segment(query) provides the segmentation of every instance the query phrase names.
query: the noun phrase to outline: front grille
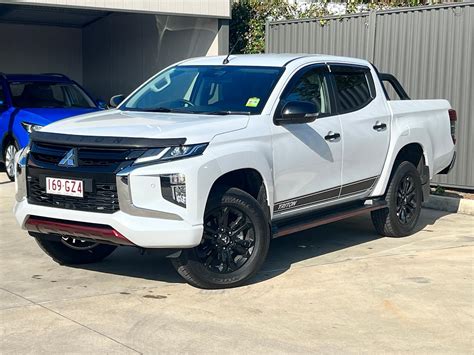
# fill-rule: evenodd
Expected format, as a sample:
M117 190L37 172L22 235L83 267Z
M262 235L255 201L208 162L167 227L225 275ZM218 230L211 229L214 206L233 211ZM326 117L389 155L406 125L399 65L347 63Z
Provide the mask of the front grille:
M103 149L87 147L78 147L78 166L106 167L110 170L115 170L124 163L130 162L130 160L134 159L141 155L144 151L143 149L111 148ZM73 147L62 145L58 145L46 143L35 143L32 144L31 151L31 157L37 162L57 165L61 160L69 151Z
M112 213L119 210L119 204L116 185L115 183L97 183L94 190L90 192L84 192L84 198L47 194L44 185L40 183L40 178L37 176L28 176L28 199L29 203L60 208L84 211L107 213Z
M63 167L57 165L70 150L71 146L32 142L28 160L27 171L28 202L32 204L75 210L104 213L113 213L119 210L118 194L115 180L117 173L132 163L135 158L144 153L145 149L123 148L111 148L77 147L77 167ZM80 180L84 182L84 198L46 194L46 177L53 177Z

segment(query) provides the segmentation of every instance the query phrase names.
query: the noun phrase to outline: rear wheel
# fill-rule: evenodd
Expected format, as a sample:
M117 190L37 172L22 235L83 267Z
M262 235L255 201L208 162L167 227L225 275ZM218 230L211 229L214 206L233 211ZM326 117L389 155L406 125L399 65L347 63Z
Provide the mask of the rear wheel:
M379 234L386 236L399 237L407 236L412 233L418 221L421 212L422 194L422 188L421 179L418 171L412 163L404 161L397 168L389 184L386 195L386 201L389 207L384 209L373 211L371 215L374 226Z
M55 241L54 241L40 237L36 237L37 242L43 251L53 259L53 260L62 265L87 264L101 261L112 253L116 248L116 246L87 241L67 236Z
M5 171L8 177L13 182L15 178L14 173L14 160L15 156L18 151L18 146L15 141L11 141L6 144L3 154L5 165Z
M178 258L172 260L174 266L177 271L187 282L196 287L209 289L216 288L227 288L241 285L250 278L259 270L265 259L268 251L270 240L270 234L269 225L262 207L251 195L237 188L231 188L226 191L210 198L207 205L204 220L204 232L201 244L195 248L184 250Z

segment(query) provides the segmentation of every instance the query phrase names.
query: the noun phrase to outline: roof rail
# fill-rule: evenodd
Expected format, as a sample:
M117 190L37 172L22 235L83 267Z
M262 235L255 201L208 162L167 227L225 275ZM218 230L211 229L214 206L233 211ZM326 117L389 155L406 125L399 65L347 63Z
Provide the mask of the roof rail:
M68 78L66 75L59 73L42 73L39 75L46 75L55 76L62 77L69 80L69 76Z
M7 80L6 74L2 72L0 72L0 78L2 78L6 80Z

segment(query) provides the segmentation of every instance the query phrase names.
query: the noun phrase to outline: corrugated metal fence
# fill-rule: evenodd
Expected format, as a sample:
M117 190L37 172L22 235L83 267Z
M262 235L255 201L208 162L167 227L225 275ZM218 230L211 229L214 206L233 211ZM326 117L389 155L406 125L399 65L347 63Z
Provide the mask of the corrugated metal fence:
M391 10L352 15L328 17L323 19L327 22L322 27L320 19L293 21L270 22L267 26L266 41L266 53L316 53L348 56L364 58L374 63L381 72L388 72L396 75L412 99L447 98L458 113L457 140L458 159L454 170L447 176L437 176L435 182L445 186L474 187L474 43L474 2Z

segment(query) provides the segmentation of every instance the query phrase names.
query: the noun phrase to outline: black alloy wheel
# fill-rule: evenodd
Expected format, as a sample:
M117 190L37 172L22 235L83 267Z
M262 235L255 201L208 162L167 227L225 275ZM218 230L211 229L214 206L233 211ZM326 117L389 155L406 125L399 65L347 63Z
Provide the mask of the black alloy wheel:
M411 162L403 161L398 164L389 182L385 196L385 200L387 203L387 208L380 209L372 212L371 215L374 226L378 233L383 236L400 237L410 235L414 231L421 213L422 193L422 187L420 174L416 168Z
M419 201L417 201L417 195L415 189L415 185L414 178L410 175L406 175L400 180L397 191L397 200L396 204L397 208L397 215L401 223L406 225L412 222L413 218L415 218L415 214Z
M235 271L242 267L249 259L254 249L255 243L255 230L251 220L243 211L235 207L228 206L221 209L214 209L205 215L203 241L196 249L196 253L199 260L211 271L224 274Z
M210 289L235 287L243 284L257 273L265 259L269 248L271 236L269 222L263 206L250 194L237 188L221 187L212 192L207 204L203 221L203 236L200 244L193 248L184 249L178 257L172 259L173 265L179 274L191 285L201 288Z

